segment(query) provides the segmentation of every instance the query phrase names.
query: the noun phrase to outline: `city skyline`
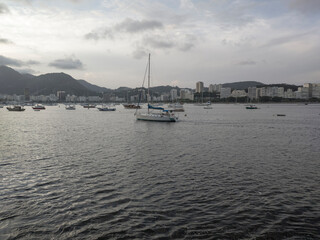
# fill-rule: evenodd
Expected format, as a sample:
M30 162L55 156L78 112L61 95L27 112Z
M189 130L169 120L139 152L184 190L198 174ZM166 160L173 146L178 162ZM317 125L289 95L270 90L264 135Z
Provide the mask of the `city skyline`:
M257 1L252 0L236 1L192 1L188 0L172 1L106 1L70 0L46 1L32 0L10 1L6 0L0 3L0 31L0 65L7 65L19 71L38 75L50 72L65 72L77 79L82 79L99 86L114 89L121 86L136 87L141 85L148 53L152 56L152 86L167 85L194 88L195 82L202 81L205 85L244 81L258 81L267 84L283 83L301 85L307 82L320 82L320 72L318 68L320 44L320 13L320 2L316 0Z

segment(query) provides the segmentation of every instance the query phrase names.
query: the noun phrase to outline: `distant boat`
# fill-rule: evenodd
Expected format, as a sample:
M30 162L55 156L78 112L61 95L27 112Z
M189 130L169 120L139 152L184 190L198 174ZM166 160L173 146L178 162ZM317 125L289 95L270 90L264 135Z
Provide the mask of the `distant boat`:
M150 85L150 55L149 53L148 62L148 98L147 96L148 105L147 112L141 112L137 109L135 114L137 120L147 121L164 122L175 122L179 119L174 115L173 111L167 110L161 107L157 107L153 106L149 103L149 99L150 93L149 95Z
M136 104L129 103L127 104L121 104L123 105L125 109L139 109L142 107Z
M24 109L23 107L19 105L15 105L15 106L8 107L6 108L10 111L25 111L25 107Z
M33 110L45 110L46 108L41 104L37 104L31 108L33 108Z
M68 105L64 108L67 110L76 110L76 109L75 105Z
M174 112L183 112L185 111L183 105L179 103L171 103L173 104L168 104L168 110L170 110Z
M245 107L247 108L245 109L258 109L258 107L254 105L250 105Z
M209 100L206 104L206 106L204 106L204 109L212 109L211 103Z
M97 108L99 109L97 110L102 111L114 111L117 109L115 107L109 106L102 106Z
M94 108L97 106L93 104L86 104L84 105L83 106L83 107L88 109L90 108Z

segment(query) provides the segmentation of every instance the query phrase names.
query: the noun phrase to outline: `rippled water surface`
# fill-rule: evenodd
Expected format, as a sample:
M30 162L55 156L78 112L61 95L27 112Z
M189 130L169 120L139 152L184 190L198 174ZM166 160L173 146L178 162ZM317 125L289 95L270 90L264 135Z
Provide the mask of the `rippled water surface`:
M246 110L244 105L214 105L210 111L198 106L185 105L186 113L180 113L180 122L172 123L136 122L132 111L117 106L117 112L100 112L96 109L83 109L79 105L76 111L66 111L63 106L49 106L45 111L35 112L28 106L26 112L10 112L3 108L0 112L0 239L320 239L320 105L314 104L260 105L258 110ZM275 114L286 114L282 118Z

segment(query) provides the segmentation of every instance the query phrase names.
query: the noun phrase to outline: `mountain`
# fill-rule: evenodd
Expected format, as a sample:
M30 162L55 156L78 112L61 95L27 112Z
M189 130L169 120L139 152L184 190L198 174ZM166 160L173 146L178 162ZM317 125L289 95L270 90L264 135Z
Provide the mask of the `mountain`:
M120 87L118 88L114 91L119 92L124 91L128 91L132 90L132 88L124 87Z
M33 78L29 80L27 87L29 88L30 94L39 95L44 95L55 94L59 91L64 91L68 94L81 96L82 95L86 96L87 95L95 95L97 94L82 85L77 80L73 78L69 75L64 73L47 73L49 74L44 74Z
M78 80L78 81L81 85L94 92L99 93L103 93L110 92L113 90L104 87L100 87L96 85L94 85L84 80Z
M24 85L24 80L23 82L24 77L18 72L6 66L0 66L0 93L7 94L23 93L23 90L17 92L17 89L22 88L20 87Z
M228 87L230 87L232 89L243 90L247 89L249 87L263 86L266 85L260 82L252 81L242 81L244 82L240 82L226 83L221 85L225 88Z
M38 76L34 76L30 74L21 74L13 69L9 67L5 66L0 66L0 93L5 94L16 94L23 95L25 88L28 88L31 95L42 95L55 94L59 91L64 91L68 94L72 94L80 96L82 95L86 96L93 95L97 95L97 93L87 88L80 84L77 80L73 78L69 75L64 73L51 73L45 74Z

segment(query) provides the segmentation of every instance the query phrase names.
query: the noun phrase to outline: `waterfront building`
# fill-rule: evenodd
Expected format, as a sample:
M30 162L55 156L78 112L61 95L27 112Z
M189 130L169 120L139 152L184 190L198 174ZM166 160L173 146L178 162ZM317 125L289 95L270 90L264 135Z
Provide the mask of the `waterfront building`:
M76 102L78 98L78 97L74 95L69 95L69 93L66 97L66 102Z
M30 99L30 93L29 88L25 88L24 91L24 95L25 101L29 101Z
M66 99L66 92L64 91L57 91L57 96L59 101L65 101Z
M312 91L312 97L315 98L320 98L320 84L313 84Z
M285 98L284 97L284 87L278 87L277 92L277 97Z
M102 100L101 97L97 96L88 96L87 99L89 102L100 102Z
M198 93L202 93L203 91L204 86L203 82L200 81L196 83L196 92Z
M220 99L227 98L231 96L231 88L227 87L228 88L221 88L220 93Z
M194 96L192 92L188 89L180 89L180 99L187 100L194 100Z
M85 96L79 96L78 98L79 102L87 102L87 100Z
M178 92L177 89L171 89L170 94L171 100L173 101L177 100L178 96Z
M212 92L210 93L215 92L220 92L221 90L222 84L210 84L209 87L209 92Z
M309 88L307 87L299 87L297 91L295 91L295 98L298 99L309 99Z
M247 92L246 94L245 90L233 90L231 94L231 96L236 98L241 97L246 97L247 96Z
M257 94L258 92L256 87L249 87L248 90L248 97L251 99L255 99L259 96Z
M284 98L293 99L294 97L294 93L292 89L287 89L287 91L285 91L284 96Z

